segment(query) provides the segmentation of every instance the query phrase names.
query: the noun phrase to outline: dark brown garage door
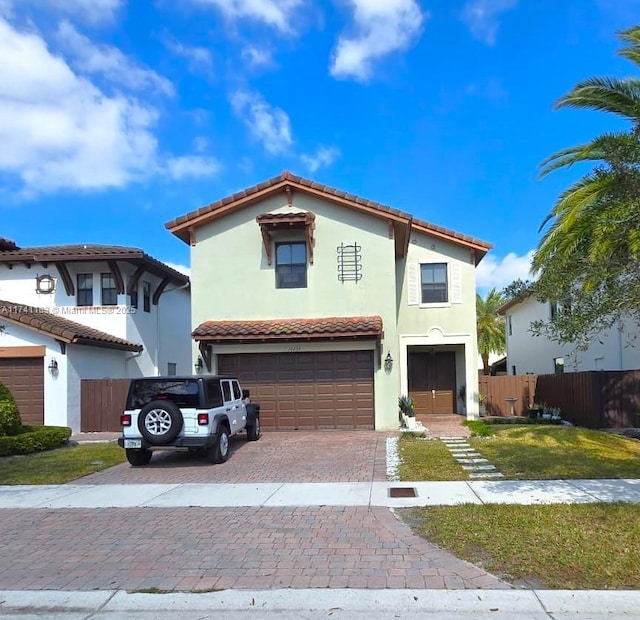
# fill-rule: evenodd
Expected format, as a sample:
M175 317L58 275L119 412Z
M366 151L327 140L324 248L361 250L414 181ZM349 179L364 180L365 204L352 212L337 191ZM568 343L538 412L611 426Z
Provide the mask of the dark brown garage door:
M44 425L44 369L43 358L38 358L0 358L0 381L12 392L17 404L23 425Z
M335 428L374 428L373 351L348 351L344 352L265 353L257 354L226 354L218 356L218 370L220 374L230 374L238 377L243 387L250 390L252 399L260 404L262 427L281 430Z

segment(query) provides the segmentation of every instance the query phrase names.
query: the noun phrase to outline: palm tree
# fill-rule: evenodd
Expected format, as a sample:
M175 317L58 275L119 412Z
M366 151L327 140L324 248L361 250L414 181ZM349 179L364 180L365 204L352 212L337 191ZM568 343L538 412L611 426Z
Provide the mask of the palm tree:
M476 293L476 311L477 333L478 351L481 356L483 364L483 372L486 376L490 374L489 363L489 355L492 353L504 353L506 346L506 338L504 318L497 314L497 309L505 303L505 299L503 295L494 288L488 293L485 299L480 294Z
M594 77L581 82L555 103L556 108L578 108L609 112L632 123L628 130L602 134L588 143L568 148L553 154L542 163L542 177L559 168L569 168L577 163L592 162L596 164L593 170L562 193L541 226L553 222L544 235L534 255L532 270L539 275L540 288L548 295L555 290L564 296L576 287L587 293L610 291L613 282L618 286L630 277L634 283L638 281L635 264L640 256L640 78L617 79ZM625 46L618 51L621 55L640 67L640 26L618 33Z

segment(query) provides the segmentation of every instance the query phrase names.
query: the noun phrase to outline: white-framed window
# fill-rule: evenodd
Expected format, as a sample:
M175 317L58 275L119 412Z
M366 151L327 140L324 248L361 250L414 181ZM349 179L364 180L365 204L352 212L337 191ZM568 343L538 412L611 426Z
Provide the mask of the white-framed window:
M306 242L301 241L299 242L284 242L275 244L276 256L276 288L307 288L307 253Z
M449 299L448 282L448 269L446 263L421 263L420 268L421 292L421 304L444 303L448 303Z
M512 331L512 315L508 315L507 319L508 331L508 335L511 336L513 332Z
M460 263L455 261L449 262L423 260L418 262L408 262L407 267L407 299L409 305L418 305L422 307L445 306L462 303L462 269Z

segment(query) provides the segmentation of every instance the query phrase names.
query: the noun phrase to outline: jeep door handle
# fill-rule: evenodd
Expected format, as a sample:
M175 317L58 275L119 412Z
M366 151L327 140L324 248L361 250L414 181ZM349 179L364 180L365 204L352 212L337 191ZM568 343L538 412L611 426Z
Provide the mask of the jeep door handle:
M231 411L231 408L227 408L226 411L227 412Z

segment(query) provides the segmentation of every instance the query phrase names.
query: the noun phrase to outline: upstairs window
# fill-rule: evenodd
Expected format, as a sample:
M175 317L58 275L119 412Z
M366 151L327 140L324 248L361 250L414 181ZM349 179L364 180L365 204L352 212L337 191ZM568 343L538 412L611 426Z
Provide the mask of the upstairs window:
M277 288L307 288L307 263L306 242L276 243L276 284Z
M131 307L137 309L138 307L138 289L137 284L134 289L131 292L130 299L130 303Z
M151 284L147 281L143 281L143 311L149 313L151 308ZM136 302L137 304L137 299Z
M448 303L448 297L447 263L427 263L420 265L421 269L421 303L425 304L436 303Z
M93 306L93 274L77 274L77 306Z
M557 374L563 374L564 372L564 358L562 357L557 357L559 358L554 358L553 362L554 364L554 373Z
M101 273L101 305L106 306L117 305L117 290L114 276L110 273Z
M571 310L571 304L569 300L561 302L554 301L550 302L550 317L552 321L559 317L564 316L569 314Z
M507 318L508 330L508 334L510 337L513 333L512 326L512 316L510 315L509 314Z

